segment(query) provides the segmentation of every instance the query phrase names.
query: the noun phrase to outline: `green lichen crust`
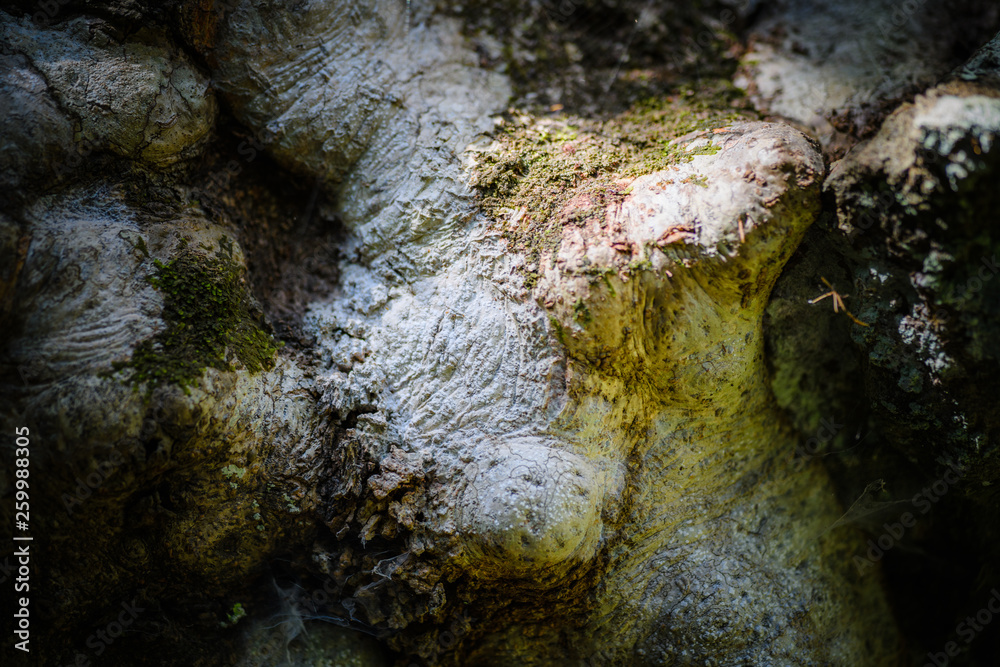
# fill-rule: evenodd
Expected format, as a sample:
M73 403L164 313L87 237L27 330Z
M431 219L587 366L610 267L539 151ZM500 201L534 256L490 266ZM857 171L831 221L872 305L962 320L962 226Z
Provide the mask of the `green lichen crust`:
M161 384L172 384L188 389L208 367L224 371L234 371L237 363L252 374L273 368L277 347L263 320L262 314L246 284L243 267L234 260L232 243L224 235L214 256L206 254L209 247L190 248L184 242L180 254L168 262L153 259L156 270L148 281L164 295L164 305L161 315L166 327L153 337L142 341L137 345L130 360L118 367L132 369L127 381L137 387L145 385L148 391Z

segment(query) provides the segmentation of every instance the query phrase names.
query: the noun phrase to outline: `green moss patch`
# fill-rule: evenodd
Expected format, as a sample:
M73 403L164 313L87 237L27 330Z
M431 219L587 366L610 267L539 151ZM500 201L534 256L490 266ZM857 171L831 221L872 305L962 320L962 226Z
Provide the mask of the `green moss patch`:
M613 118L596 121L578 118L544 119L513 111L503 119L496 146L482 155L471 180L478 191L480 206L492 217L513 250L526 253L529 288L537 279L541 254L558 249L562 228L568 224L581 225L596 218L602 224L608 206L626 198L630 180L691 159L696 155L714 153L719 149L711 143L688 152L685 142L674 141L691 133L724 127L735 121L751 119L733 109L731 102L740 94L727 83L701 85L697 92L682 89L677 95L644 102Z
M224 236L215 255L210 255L184 247L180 255L168 263L154 260L156 271L147 280L164 294L164 307L161 316L166 325L164 330L137 345L130 360L116 367L133 369L127 381L135 386L145 385L148 391L161 384L175 384L188 389L208 367L226 371L235 371L234 361L253 374L273 367L277 346L263 319L263 315L249 291L242 266L232 259L232 242ZM199 250L210 250L203 246Z

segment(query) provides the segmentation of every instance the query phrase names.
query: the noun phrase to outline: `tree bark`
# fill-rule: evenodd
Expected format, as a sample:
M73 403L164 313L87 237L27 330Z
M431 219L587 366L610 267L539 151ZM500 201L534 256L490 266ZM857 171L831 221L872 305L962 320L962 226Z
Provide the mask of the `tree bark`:
M989 3L964 3L980 35L941 5L911 12L887 3L706 3L698 8L473 2L463 13L427 3L190 1L151 6L138 2L19 4L0 14L0 180L0 301L4 433L30 429L31 530L38 537L32 596L39 664L81 664L105 654L124 664L360 664L899 665L945 646L950 618L928 632L915 617L921 594L901 578L928 566L909 552L951 535L985 568L1000 543L989 519L996 504L995 315L996 138L1000 132L998 37L974 54L1000 20ZM978 605L996 576L961 574L949 598L955 609ZM3 520L14 526L15 455L4 448ZM125 605L139 610L129 631L102 639ZM996 640L989 630L965 658L980 665ZM857 23L852 40L838 41L844 21Z

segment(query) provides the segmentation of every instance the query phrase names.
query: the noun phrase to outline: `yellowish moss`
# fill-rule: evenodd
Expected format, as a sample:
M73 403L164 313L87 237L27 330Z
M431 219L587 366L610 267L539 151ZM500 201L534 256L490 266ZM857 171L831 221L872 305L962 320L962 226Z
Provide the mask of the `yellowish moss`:
M580 118L542 119L514 111L506 116L493 149L485 153L476 168L472 179L480 197L480 205L491 217L513 249L527 255L527 286L532 287L538 279L540 257L546 250L553 251L559 246L562 227L568 224L582 225L595 218L603 222L607 207L625 198L630 180L719 149L710 143L690 151L677 139L695 132L719 128L748 117L734 110L731 103L738 94L729 83L713 82L701 85L696 96L684 88L672 97L646 101L611 119L595 121Z

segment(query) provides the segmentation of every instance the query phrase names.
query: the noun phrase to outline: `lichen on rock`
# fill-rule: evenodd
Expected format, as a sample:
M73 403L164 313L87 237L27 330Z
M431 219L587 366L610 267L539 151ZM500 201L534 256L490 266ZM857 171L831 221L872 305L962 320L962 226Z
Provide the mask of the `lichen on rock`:
M996 208L995 189L990 187L1000 168L996 143L1000 133L1000 89L985 71L979 81L963 80L960 74L899 107L873 139L859 145L833 168L826 187L837 202L836 232L849 236L854 252L867 252L868 261L854 267L860 311L883 326L854 335L870 361L870 382L878 393L877 414L907 415L907 425L889 428L891 440L909 454L929 462L942 455L971 467L973 477L991 483L1000 471L995 450L983 446L996 426L992 408L973 395L958 401L951 396L980 391L991 383L989 370L997 361L992 345L980 337L992 338L997 284L994 280L998 247L980 212Z

